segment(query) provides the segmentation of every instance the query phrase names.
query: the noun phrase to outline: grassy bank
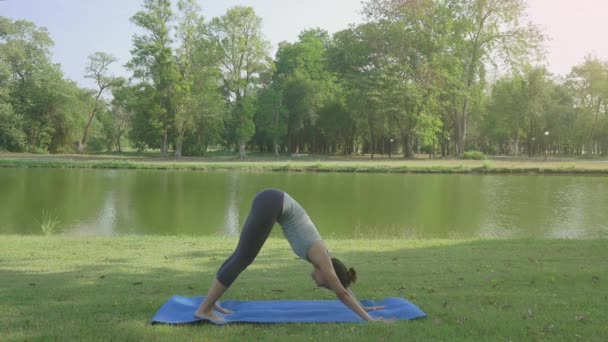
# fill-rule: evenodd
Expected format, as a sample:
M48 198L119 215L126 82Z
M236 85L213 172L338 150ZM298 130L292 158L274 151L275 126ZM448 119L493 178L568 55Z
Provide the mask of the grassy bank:
M608 161L551 160L547 161L535 159L505 160L487 160L483 161L450 159L424 159L412 160L379 158L371 159L360 157L335 157L319 156L287 157L276 159L266 156L255 156L242 161L230 156L199 158L184 158L180 160L153 158L149 156L85 155L50 155L8 154L0 154L0 167L35 167L80 168L196 170L207 171L282 171L305 172L357 172L380 173L547 173L570 174L608 174Z
M211 340L215 341L246 340L363 340L367 341L474 340L536 340L599 341L608 336L608 280L605 273L608 259L608 240L507 240L495 241L433 240L417 241L395 240L328 240L331 252L359 270L360 281L352 288L360 299L378 299L391 296L400 296L410 299L428 314L428 318L410 322L327 325L323 324L233 325L220 327L207 324L176 327L147 325L148 321L162 304L173 294L197 296L204 294L216 270L237 242L234 238L210 237L125 237L100 238L3 236L0 240L0 328L4 340L131 340L160 341ZM295 259L284 239L270 239L252 266L245 271L226 295L226 299L334 299L329 291L316 289L310 277L311 268L303 261Z

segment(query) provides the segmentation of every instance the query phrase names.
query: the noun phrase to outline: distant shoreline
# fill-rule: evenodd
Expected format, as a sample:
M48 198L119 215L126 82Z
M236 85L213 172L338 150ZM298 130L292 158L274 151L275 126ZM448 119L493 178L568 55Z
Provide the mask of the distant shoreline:
M402 173L499 174L608 174L608 161L600 160L552 160L543 161L542 159L502 160L492 159L484 160L436 159L426 159L406 160L398 157L390 159L384 156L374 158L327 156L282 157L276 160L271 156L253 156L241 161L232 156L196 157L186 157L181 160L163 159L156 157L120 155L45 155L0 153L0 167L29 168L71 168L173 170L216 171L271 172L333 172L356 173Z

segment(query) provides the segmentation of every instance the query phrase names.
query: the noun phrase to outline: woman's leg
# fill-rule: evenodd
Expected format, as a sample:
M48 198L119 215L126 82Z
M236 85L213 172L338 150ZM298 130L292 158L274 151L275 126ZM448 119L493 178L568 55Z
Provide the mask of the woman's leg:
M217 273L217 277L204 300L199 307L196 313L197 317L213 318L211 316L213 308L216 302L232 284L241 272L253 262L270 233L273 226L281 214L284 194L281 190L268 189L261 192L256 195L253 201L251 209L241 233L240 239L234 252L222 265Z

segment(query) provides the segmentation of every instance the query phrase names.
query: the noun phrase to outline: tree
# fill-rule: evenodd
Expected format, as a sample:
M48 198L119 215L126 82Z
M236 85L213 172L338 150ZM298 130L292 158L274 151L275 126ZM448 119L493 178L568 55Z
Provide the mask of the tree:
M160 143L161 157L167 158L168 154L169 135L171 134L174 125L175 113L174 105L178 74L171 46L172 42L170 30L170 25L174 18L171 8L170 0L144 0L144 10L137 12L130 20L144 30L144 35L134 35L133 40L134 47L131 51L133 57L127 65L133 72L134 78L150 84L152 88L147 88L146 94L151 96L154 111L149 112L153 119L158 130L158 139ZM144 122L140 122L143 126L137 125L133 129L145 128ZM145 130L150 133L149 129Z
M377 146L381 145L383 151L384 144L380 143L392 134L389 126L386 113L383 109L383 105L385 90L382 86L383 64L385 57L379 46L384 44L380 38L380 27L375 23L368 23L356 27L338 32L333 36L332 43L328 49L328 57L330 68L337 76L340 87L343 91L345 109L350 113L352 122L349 127L353 130L352 137L354 141L357 135L363 136L364 145L363 152L370 152L372 160L377 150ZM354 146L351 146L351 153L354 152Z
M13 21L0 16L0 96L6 98L6 103L0 106L1 135L0 139L2 146L10 150L21 151L26 150L34 152L62 152L68 149L72 150L72 144L83 124L81 114L87 110L83 106L90 101L90 96L83 92L74 82L65 80L59 65L51 63L50 48L54 45L46 29L36 27L33 23L22 20Z
M253 135L254 131L253 120L254 100L246 100L248 96L255 92L259 81L259 77L269 66L268 58L269 43L263 39L261 29L261 20L251 7L236 6L228 10L224 16L217 18L213 18L208 27L209 38L213 41L220 54L222 73L222 80L228 101L232 104L231 119L227 122L233 135L226 140L233 140L238 144L240 158L245 158L245 146Z
M0 57L0 149L6 149L10 151L21 152L25 150L26 146L25 132L23 131L22 126L23 117L15 112L10 101L10 89L11 83L9 82L10 76L10 71L1 54ZM0 53L4 52L0 49Z
M191 87L192 112L190 130L186 131L184 137L184 146L188 154L204 155L210 145L219 145L223 143L222 138L225 132L224 122L228 112L227 101L222 85L222 73L220 67L220 53L215 43L208 39L208 35L197 35L192 62ZM207 29L202 26L197 31L202 32Z
M180 13L176 30L176 36L179 46L176 51L176 62L179 75L178 89L176 93L175 124L175 156L177 159L181 158L184 136L186 132L193 124L194 113L196 105L193 93L193 82L195 69L193 69L194 57L196 50L196 45L202 30L203 20L199 13L201 8L195 0L179 0L177 4Z
M333 101L338 91L338 87L335 76L329 69L327 51L330 45L329 33L320 29L311 29L300 32L298 41L294 43L281 42L276 57L276 69L273 75L273 81L282 91L282 99L281 103L287 114L288 146L290 151L298 153L302 150L313 151L318 150L327 150L329 144L334 144L333 137L322 133L318 123L321 114L320 110L329 101ZM332 111L323 113L331 115ZM328 119L322 122L327 123Z
M499 145L498 146L499 154L508 154L513 149L516 157L518 155L520 134L523 123L522 115L524 111L522 98L523 94L522 87L524 82L521 77L506 77L499 80L494 84L486 115L484 115L483 134Z
M456 68L451 67L451 75L445 79L452 82L452 112L457 144L457 154L464 152L468 129L469 114L472 101L480 96L485 78L487 64L500 61L505 65L515 67L540 55L540 45L544 38L537 27L531 24L521 25L525 14L525 2L521 0L453 0L443 1L433 0L411 1L383 0L370 0L365 5L364 11L370 19L401 23L412 14L424 14L435 22L443 24L443 29L432 31L436 34L431 37L437 43L446 45L437 47L441 54L457 57L459 62ZM409 30L418 31L415 26L406 26Z
M287 133L287 110L282 104L283 99L282 90L275 84L261 91L258 97L258 103L257 110L254 121L255 125L256 135L255 139L259 145L261 152L265 150L267 145L271 147L267 150L272 150L277 158L279 157L279 146L285 143L284 138Z
M588 56L583 64L573 67L568 79L568 85L574 96L576 109L578 113L583 119L586 133L585 144L587 153L596 154L600 153L600 145L598 139L598 132L601 128L608 118L608 62L603 62L595 58Z
M76 147L78 153L82 153L86 148L90 128L93 121L99 113L102 106L102 96L105 91L110 89L123 83L125 81L120 78L110 77L107 75L109 66L113 63L117 61L117 59L111 55L103 52L97 52L89 56L89 63L86 68L85 78L93 79L98 87L97 91L94 96L95 101L92 108L90 109L87 122L84 128L84 132Z

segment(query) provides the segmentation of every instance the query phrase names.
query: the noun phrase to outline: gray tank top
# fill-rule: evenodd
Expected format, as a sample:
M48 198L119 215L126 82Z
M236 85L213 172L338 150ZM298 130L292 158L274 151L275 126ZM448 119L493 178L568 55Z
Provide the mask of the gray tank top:
M304 260L310 262L307 255L308 250L310 249L315 242L321 240L321 238L315 226L306 212L299 203L286 193L284 193L283 206L282 213L278 219L278 221L282 228L285 236L290 244L295 254Z

